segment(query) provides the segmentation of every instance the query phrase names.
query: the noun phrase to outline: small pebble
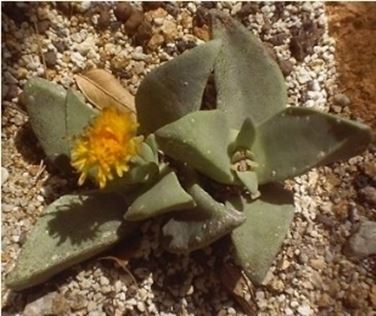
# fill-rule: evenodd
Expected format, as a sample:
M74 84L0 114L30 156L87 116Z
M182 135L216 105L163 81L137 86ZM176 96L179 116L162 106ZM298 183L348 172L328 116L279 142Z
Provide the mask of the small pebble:
M39 34L45 34L46 31L50 28L51 22L48 20L44 20L39 22L38 23L37 25Z
M289 75L292 71L293 69L293 65L291 61L287 60L278 60L279 65L282 72L285 77Z
M363 221L358 229L350 238L347 245L349 254L356 257L361 258L376 254L376 222L372 221Z
M139 26L135 35L135 41L137 45L143 45L148 42L151 38L153 33L152 29L152 25L147 21L143 21L140 26Z
M376 187L368 186L366 186L359 191L360 195L364 198L364 200L373 205L376 205Z
M299 314L299 315L304 316L308 316L312 315L312 308L311 310L310 306L306 305L302 305L298 307L297 310Z
M56 52L52 51L48 51L48 52L44 54L44 56L47 67L52 68L56 65L57 61L57 59Z
M124 27L128 35L132 36L133 35L134 35L137 29L141 24L144 18L142 11L137 10L133 10L132 13L125 23Z
M102 29L106 29L110 25L110 21L111 17L110 12L108 9L104 8L100 11L100 14L97 23L99 28Z
M349 106L351 103L350 99L344 94L336 94L334 97L334 101L336 104L344 107L345 106Z
M122 22L126 22L128 20L132 13L133 9L132 5L126 2L118 2L114 10L114 14L117 19Z

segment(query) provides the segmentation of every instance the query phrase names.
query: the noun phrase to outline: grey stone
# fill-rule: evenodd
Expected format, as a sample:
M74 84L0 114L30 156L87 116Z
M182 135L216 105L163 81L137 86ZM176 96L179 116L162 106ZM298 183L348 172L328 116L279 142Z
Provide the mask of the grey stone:
M365 221L361 223L359 228L350 238L348 242L348 249L351 255L360 258L366 257L371 255L376 254L376 222L372 221Z
M25 316L40 316L53 314L53 306L58 294L57 292L53 292L41 297L36 300L31 302L26 305L23 314Z
M376 205L376 188L371 186L366 186L360 190L360 193L366 201L372 204Z

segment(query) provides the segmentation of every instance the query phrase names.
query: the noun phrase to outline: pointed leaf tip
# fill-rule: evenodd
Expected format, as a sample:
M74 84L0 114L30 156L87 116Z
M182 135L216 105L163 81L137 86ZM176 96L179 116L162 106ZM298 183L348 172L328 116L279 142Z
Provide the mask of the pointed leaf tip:
M272 181L279 181L299 175L313 167L347 159L360 153L366 149L371 139L371 129L366 125L312 109L297 107L290 107L265 122L258 127L253 151L262 163L257 170L259 182L262 184Z
M243 211L247 218L244 224L235 229L231 235L235 250L235 254L238 262L243 268L249 278L256 284L261 284L275 257L278 252L293 219L294 209L293 201L291 192L285 190L278 185L274 184L265 186L261 189L261 197L257 200L250 202L239 199L232 201L233 205Z
M136 94L136 104L141 132L148 134L167 124L172 122L191 112L199 110L201 106L202 96L221 45L220 41L216 40L205 43L185 52L181 55L166 63L149 73L142 82Z
M210 111L198 111L187 115L172 123L167 125L155 132L157 143L165 154L179 161L187 163L191 167L219 182L228 184L232 184L234 180L234 176L230 168L231 164L228 149L233 140L228 125L226 115L221 111L215 109Z
M194 207L195 203L191 196L182 188L176 175L174 172L170 172L144 193L137 197L128 209L124 216L125 219L129 221L139 221L154 217L173 211L180 211L185 209Z
M29 115L29 120L34 132L38 139L47 157L53 162L60 159L62 156L69 157L69 142L66 136L66 111L65 107L66 103L66 90L62 87L56 84L40 78L33 78L28 81L25 86L26 108Z
M256 38L241 24L227 15L217 11L211 12L212 20L212 29L213 39L222 39L222 46L215 63L214 71L217 90L217 108L225 111L229 118L231 127L239 130L245 118L250 117L256 126L286 107L287 99L287 93L284 78L277 63L270 57L260 41Z

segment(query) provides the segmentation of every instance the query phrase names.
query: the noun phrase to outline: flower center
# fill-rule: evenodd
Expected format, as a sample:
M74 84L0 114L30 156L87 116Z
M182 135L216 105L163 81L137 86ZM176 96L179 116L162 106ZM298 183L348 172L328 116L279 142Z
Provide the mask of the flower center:
M125 113L121 112L115 108L105 108L102 113L95 118L82 134L81 136L76 139L72 152L72 165L81 173L79 184L83 183L88 175L93 177L102 189L106 184L107 180L112 180L115 172L120 178L129 168L128 163L131 158L137 154L139 144L141 140L136 137L137 124L129 113Z

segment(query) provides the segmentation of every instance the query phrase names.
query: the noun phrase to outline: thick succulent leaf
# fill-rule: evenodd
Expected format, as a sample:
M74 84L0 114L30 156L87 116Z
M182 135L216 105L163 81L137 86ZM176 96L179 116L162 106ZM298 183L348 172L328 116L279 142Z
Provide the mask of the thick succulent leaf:
M114 192L124 193L137 188L137 186L135 185L151 182L158 176L159 172L158 158L151 147L144 141L140 144L140 148L138 154L131 159L130 163L130 167L128 171L120 178L117 177L110 181L102 191L109 192Z
M200 109L202 100L202 96L209 76L220 47L220 41L212 41L188 51L159 67L155 70L148 74L142 82L136 94L136 105L141 133L150 133L167 124L172 122L189 113Z
M137 190L139 186L153 181L157 177L159 173L159 169L157 164L153 162L142 164L136 164L130 167L129 171L124 174L121 178L117 178L117 177L110 181L108 183L104 189L101 190L104 192L117 192L122 194L130 191Z
M44 282L54 275L66 269L103 251L131 233L137 228L138 224L124 222L123 217L126 206L122 198L113 194L97 194L95 195L67 195L60 198L47 207L38 220L23 246L14 269L6 278L6 285L15 290L21 290Z
M234 230L231 235L234 246L236 257L239 263L243 268L247 275L254 283L259 284L262 282L274 258L278 252L287 232L293 217L294 210L292 194L278 186L273 184L273 185L264 186L261 190L261 198L252 202L248 202L239 198L237 201L232 201L232 205L237 208L242 210L246 216L246 220L244 224Z
M158 145L156 141L155 136L154 134L149 134L147 138L145 139L145 143L150 147L153 153L154 157L154 161L158 162L159 158L158 157L158 149L159 151Z
M230 120L230 124L232 128L239 129L246 117L250 117L256 125L272 116L276 113L285 108L287 101L287 94L283 76L276 62L270 57L260 41L253 36L246 28L229 16L219 12L212 13L212 28L213 38L222 40L221 50L215 63L215 81L217 89L217 108L225 111Z
M225 114L222 111L216 110L210 111L200 111L191 113L176 121L163 127L155 133L158 144L162 151L167 155L179 161L186 163L191 167L197 170L215 180L222 183L232 184L234 180L234 176L230 168L231 164L228 152L228 148L232 141L230 132Z
M258 186L258 181L256 172L252 171L236 171L236 174L239 179L251 194L251 195L255 197L259 195Z
M235 210L234 208L226 206L216 201L197 184L194 184L186 190L193 198L197 205L196 208L181 213L168 221L163 228L164 244L165 248L171 252L178 253L190 252L207 246L230 232L244 222L245 218L244 214Z
M88 106L85 102L83 96L76 91L72 89L68 89L66 97L66 137L70 143L74 137L78 135L88 126L90 121L94 116L98 114L98 111Z
M235 141L234 148L235 150L239 148L250 149L251 149L253 143L255 138L255 127L252 121L249 117L244 120L244 121L237 136Z
M136 199L130 206L124 216L125 219L129 221L139 221L154 217L173 211L178 211L190 208L195 207L195 203L191 196L182 188L176 175L174 172L170 172L161 179L148 190L136 198Z
M158 163L158 158L157 158L153 149L146 141L145 141L141 143L139 148L138 155L134 157L138 157L140 158L146 162L151 162Z
M69 156L69 142L66 136L66 112L65 107L66 93L65 89L58 85L40 78L29 79L25 86L26 106L32 128L40 143L47 157L53 162L60 161L61 156Z
M371 129L365 125L352 121L311 109L296 107L291 107L283 111L277 115L263 123L257 130L256 139L253 150L260 165L257 170L259 183L283 180L303 173L314 166L326 164L339 160L347 159L362 152L367 146L371 139Z

